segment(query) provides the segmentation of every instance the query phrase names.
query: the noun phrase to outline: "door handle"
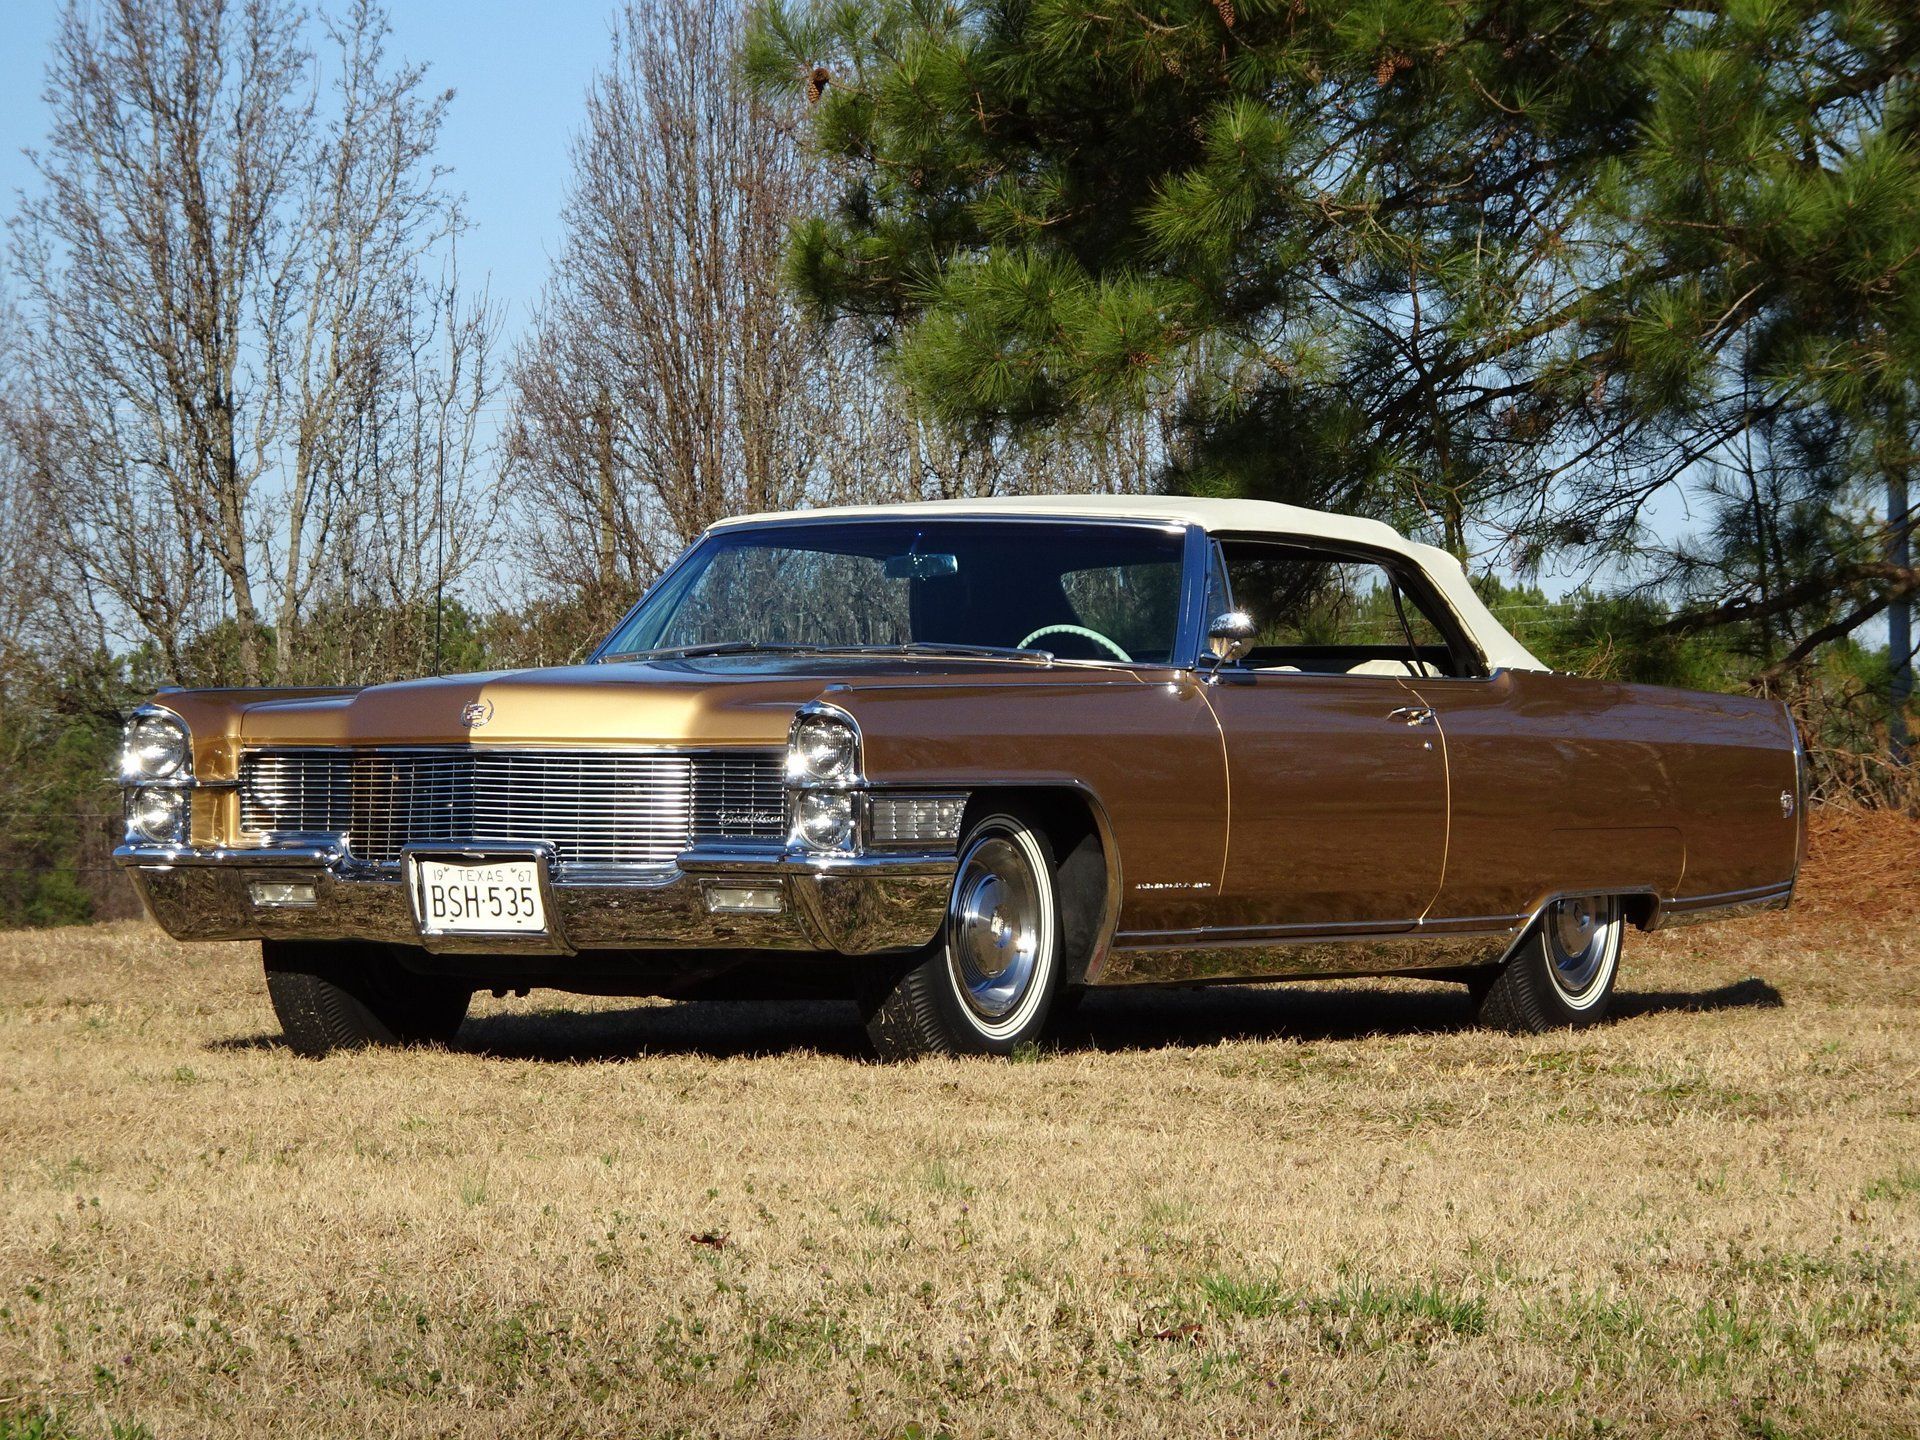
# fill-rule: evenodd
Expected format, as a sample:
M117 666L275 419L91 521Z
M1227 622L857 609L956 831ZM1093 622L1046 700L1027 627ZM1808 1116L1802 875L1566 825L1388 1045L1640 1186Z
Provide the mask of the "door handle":
M1432 709L1424 706L1403 706L1390 711L1387 718L1391 720L1399 720L1409 726L1419 726L1434 723L1434 713Z

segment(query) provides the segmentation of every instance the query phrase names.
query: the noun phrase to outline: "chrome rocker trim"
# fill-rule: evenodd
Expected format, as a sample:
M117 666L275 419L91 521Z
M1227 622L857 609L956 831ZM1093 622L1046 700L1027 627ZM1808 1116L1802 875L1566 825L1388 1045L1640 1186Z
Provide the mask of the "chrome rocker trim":
M1651 930L1666 930L1706 923L1713 923L1788 908L1794 892L1794 881L1784 885L1674 899L1660 904L1647 928Z
M1726 918L1758 908L1784 908L1787 891L1743 892L1729 905L1723 895L1663 903L1647 888L1598 887L1548 892L1525 914L1426 918L1386 924L1363 922L1166 932L1135 932L1118 937L1101 979L1101 984L1176 985L1431 974L1454 979L1462 971L1500 966L1510 958L1555 902L1587 893L1605 893L1646 906L1646 929Z
M1352 926L1300 927L1292 933L1191 932L1123 937L1110 952L1099 983L1117 985L1185 985L1410 974L1497 965L1506 959L1531 926L1531 917L1490 918L1482 924L1409 924L1391 928Z

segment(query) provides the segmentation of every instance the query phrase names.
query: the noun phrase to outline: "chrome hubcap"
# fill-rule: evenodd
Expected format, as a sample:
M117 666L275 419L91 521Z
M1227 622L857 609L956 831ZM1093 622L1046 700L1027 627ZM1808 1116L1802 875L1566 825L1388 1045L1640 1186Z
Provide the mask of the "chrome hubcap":
M1556 901L1548 918L1547 930L1557 985L1570 998L1576 998L1592 988L1604 970L1611 942L1611 925L1602 897L1583 896Z
M949 953L961 996L974 1013L989 1022L1002 1020L1016 1010L1029 993L1048 936L1041 889L1026 853L1011 837L990 833L972 845L961 865L951 905Z

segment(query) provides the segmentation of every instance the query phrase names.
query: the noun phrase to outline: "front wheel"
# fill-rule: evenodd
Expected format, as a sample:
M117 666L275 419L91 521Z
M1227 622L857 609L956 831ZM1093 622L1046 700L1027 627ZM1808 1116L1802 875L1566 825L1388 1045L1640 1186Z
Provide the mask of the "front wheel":
M318 1057L339 1049L449 1043L466 1015L472 992L466 985L416 974L406 969L388 946L362 942L264 941L262 945L268 991L289 1047L299 1054Z
M881 1058L898 1061L928 1054L1008 1054L1040 1037L1058 984L1062 932L1053 849L1043 829L1015 809L985 815L971 827L963 841L944 931L909 968L888 981L869 1010L866 1028Z
M1620 956L1624 927L1619 900L1609 896L1580 896L1553 901L1504 966L1479 982L1470 981L1482 1024L1523 1034L1591 1025L1603 1019L1609 1007Z

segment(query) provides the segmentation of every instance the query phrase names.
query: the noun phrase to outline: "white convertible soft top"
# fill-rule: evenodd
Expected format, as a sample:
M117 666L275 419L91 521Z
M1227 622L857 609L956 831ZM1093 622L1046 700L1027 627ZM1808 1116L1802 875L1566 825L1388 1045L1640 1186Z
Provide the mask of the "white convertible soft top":
M977 514L1092 519L1146 519L1198 526L1209 533L1267 535L1353 545L1403 556L1417 565L1443 597L1493 668L1540 671L1549 669L1501 626L1476 595L1458 559L1440 548L1412 542L1379 521L1265 501L1192 497L1100 494L987 498L844 507L739 516L717 523L715 529L771 520L900 517L922 514L949 517Z

